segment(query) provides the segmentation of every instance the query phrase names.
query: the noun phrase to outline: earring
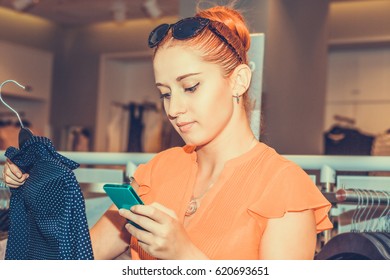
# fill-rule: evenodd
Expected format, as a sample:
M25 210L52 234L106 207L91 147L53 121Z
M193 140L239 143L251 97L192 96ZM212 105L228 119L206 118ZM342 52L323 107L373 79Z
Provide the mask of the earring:
M238 105L239 103L240 96L237 94L232 96L234 97L232 98L235 98Z

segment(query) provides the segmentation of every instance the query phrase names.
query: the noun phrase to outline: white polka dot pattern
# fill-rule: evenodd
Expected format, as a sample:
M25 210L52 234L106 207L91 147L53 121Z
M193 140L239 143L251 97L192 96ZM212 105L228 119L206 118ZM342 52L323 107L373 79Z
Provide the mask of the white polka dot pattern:
M20 150L13 147L8 148L5 155L23 171L30 175L25 184L16 189L11 189L11 195L9 213L9 231L5 259L20 260L40 260L44 259L83 260L93 259L93 254L85 210L85 202L79 185L73 172L79 164L59 154L55 149L50 140L44 137L34 136L24 143Z

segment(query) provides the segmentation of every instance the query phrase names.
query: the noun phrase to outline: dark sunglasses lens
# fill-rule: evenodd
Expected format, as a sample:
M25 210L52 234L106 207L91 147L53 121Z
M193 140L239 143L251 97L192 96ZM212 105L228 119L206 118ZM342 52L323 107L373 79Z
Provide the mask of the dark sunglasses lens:
M151 32L149 36L148 43L149 47L152 48L154 47L163 40L167 33L170 27L170 25L168 24L162 24L157 27Z
M175 38L181 40L187 39L197 35L209 22L209 20L201 18L187 18L185 19L180 21L173 26L173 30L172 30L174 39Z

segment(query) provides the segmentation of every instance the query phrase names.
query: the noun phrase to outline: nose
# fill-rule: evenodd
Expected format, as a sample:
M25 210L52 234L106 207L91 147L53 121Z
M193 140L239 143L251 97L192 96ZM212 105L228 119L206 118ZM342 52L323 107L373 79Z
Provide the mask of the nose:
M181 113L182 114L186 112L185 106L185 102L183 98L180 94L181 93L177 94L171 93L171 95L170 99L166 101L165 106L166 111L169 117L169 118L173 119L178 117Z

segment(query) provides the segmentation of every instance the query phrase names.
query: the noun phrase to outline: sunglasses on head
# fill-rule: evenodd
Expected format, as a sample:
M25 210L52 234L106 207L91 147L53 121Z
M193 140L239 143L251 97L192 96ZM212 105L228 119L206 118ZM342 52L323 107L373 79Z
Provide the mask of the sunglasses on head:
M241 57L237 51L217 29L213 25L211 20L206 18L198 17L190 17L181 20L174 24L169 24L165 23L158 26L150 33L148 40L148 44L150 48L156 47L166 36L170 28L172 28L172 36L176 39L181 40L185 40L197 36L206 26L211 31L222 41L231 49L241 62L243 61Z

